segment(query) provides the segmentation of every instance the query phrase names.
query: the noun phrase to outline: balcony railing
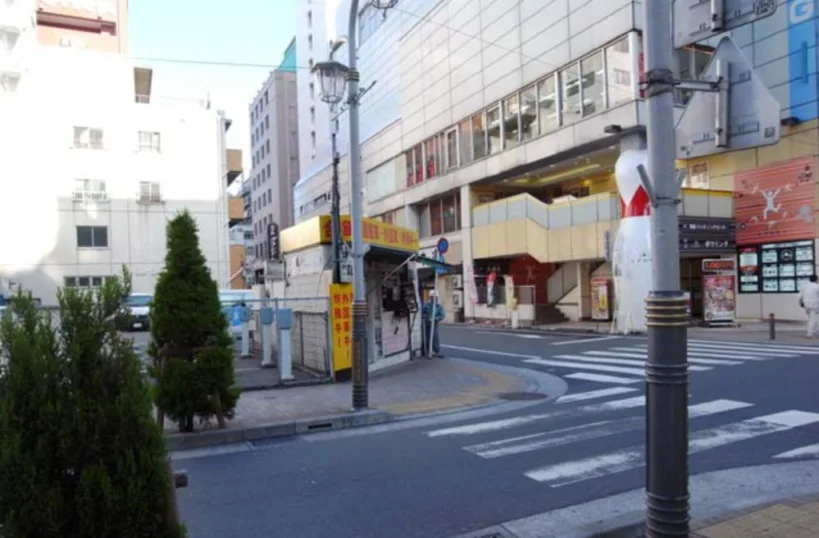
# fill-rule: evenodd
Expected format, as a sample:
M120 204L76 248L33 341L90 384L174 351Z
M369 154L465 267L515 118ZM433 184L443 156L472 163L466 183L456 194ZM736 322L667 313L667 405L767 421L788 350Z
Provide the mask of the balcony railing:
M74 202L108 202L109 198L108 193L104 191L74 191L72 197Z
M475 207L472 211L473 226L484 226L496 223L527 218L533 220L543 227L550 229L558 229L596 222L601 222L619 219L620 208L617 193L606 192L566 202L551 204L546 204L528 194L522 194Z
M160 193L156 192L142 192L137 194L137 202L140 204L150 205L153 204L159 204L164 203Z

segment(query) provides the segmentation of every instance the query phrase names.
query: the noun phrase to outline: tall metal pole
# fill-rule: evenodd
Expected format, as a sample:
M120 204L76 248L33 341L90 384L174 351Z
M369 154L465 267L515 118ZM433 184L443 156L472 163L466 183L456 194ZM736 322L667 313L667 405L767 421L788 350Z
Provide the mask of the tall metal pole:
M647 174L653 191L652 238L653 263L652 272L652 290L646 302L646 314L648 334L648 356L646 368L646 537L687 537L689 533L688 456L688 423L687 304L680 288L678 215L677 206L680 188L675 171L675 133L673 117L673 53L672 0L644 0L644 45L646 53L647 156Z
M333 283L341 283L341 244L343 240L341 233L340 214L340 198L338 168L339 168L340 157L337 148L337 135L334 128L331 136L333 160L332 166L331 209L332 239Z
M352 337L352 371L353 385L352 401L354 410L366 409L368 405L368 375L367 306L364 274L363 207L361 180L361 171L358 96L359 90L359 74L357 68L357 32L358 0L351 0L347 40L349 57L348 90L349 124L350 128L349 153L352 249L353 267L353 297L352 314L353 318Z

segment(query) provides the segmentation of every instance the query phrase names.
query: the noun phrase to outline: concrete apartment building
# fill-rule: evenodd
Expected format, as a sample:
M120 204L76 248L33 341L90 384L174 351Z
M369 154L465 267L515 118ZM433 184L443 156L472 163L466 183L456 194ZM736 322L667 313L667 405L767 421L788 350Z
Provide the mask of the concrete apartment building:
M166 221L180 210L189 209L199 224L200 241L214 279L224 286L228 279L228 221L226 187L240 172L241 157L229 159L224 137L230 122L206 100L166 101L152 94L152 70L135 66L126 55L127 2L46 1L35 4L17 0L1 4L5 32L11 20L18 25L15 50L0 55L5 92L0 95L0 115L5 129L0 130L0 147L4 148L0 172L7 180L0 213L5 232L0 243L0 279L6 292L19 286L30 291L46 305L55 305L58 286L99 287L106 277L120 273L123 264L131 268L134 292L153 292L155 280L164 264ZM30 201L36 198L36 218L32 221ZM32 118L38 118L40 128L32 129ZM25 221L25 229L14 232Z
M611 288L611 267L604 257L619 223L621 206L613 176L614 163L623 149L643 147L646 118L640 83L643 74L642 5L632 0L422 0L400 3L383 18L363 1L359 17L359 64L362 88L376 83L361 103L365 215L420 231L422 249L431 249L442 236L451 242L446 261L458 267L458 274L441 279L439 290L448 313L462 309L466 319L509 319L507 298L515 297L521 319L535 323L555 317L588 320L599 306L599 287ZM693 316L702 314L701 262L705 258L729 258L737 263L736 316L756 319L773 313L780 319L802 319L795 295L802 281L816 269L816 208L817 104L817 8L815 0L782 1L775 15L734 31L732 36L782 106L782 141L773 146L677 163L689 171L681 201L681 287L691 295ZM303 147L302 177L294 193L297 222L329 211L331 166L325 104L314 105L319 120L313 128L311 101L300 103L300 137ZM325 2L300 0L297 42L300 57L307 57L311 34L334 26L333 35L344 35L349 1L340 1L337 12L324 14ZM677 51L679 77L700 77L718 42L717 38ZM761 224L759 189L793 191L778 221ZM347 158L341 164L342 214L347 211ZM341 115L339 149L347 156L347 115ZM309 88L309 74L299 75L299 87ZM691 96L679 93L676 99L681 108ZM722 230L717 241L701 230ZM339 50L335 58L346 61L346 50Z
M268 238L271 225L277 225L281 230L294 224L293 205L293 187L299 178L299 155L296 58L295 39L286 49L283 61L277 69L271 72L249 107L252 166L248 180L250 187L249 197L255 248L254 270L259 274L263 274L265 261L270 257Z

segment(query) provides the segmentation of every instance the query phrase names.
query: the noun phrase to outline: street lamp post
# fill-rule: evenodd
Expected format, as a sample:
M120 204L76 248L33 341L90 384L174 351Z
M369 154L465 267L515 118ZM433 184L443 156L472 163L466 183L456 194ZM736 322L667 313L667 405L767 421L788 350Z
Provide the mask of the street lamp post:
M353 274L352 378L353 382L352 401L354 411L368 408L368 374L367 309L364 273L363 210L363 194L362 190L359 121L359 73L357 69L357 29L359 0L351 0L348 27L347 42L349 58L347 66L335 61L320 62L315 64L313 71L318 74L322 101L337 105L343 98L345 81L347 85L347 102L349 113L349 155ZM398 0L369 0L369 5L377 9L386 10L395 6Z

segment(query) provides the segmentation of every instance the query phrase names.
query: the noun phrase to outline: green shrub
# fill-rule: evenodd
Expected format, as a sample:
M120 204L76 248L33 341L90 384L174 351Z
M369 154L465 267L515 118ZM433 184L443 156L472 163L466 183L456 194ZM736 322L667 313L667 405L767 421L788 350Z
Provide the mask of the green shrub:
M228 324L220 303L217 283L212 278L200 248L196 222L186 210L170 221L167 227L167 249L164 268L158 279L152 304L150 325L152 338L148 351L155 361L151 373L157 381L156 404L184 431L193 431L195 416L203 422L221 414L226 418L231 418L239 396L239 389L235 387L233 364L233 339L228 332Z
M118 336L114 321L131 284L127 272L122 280L112 278L97 293L67 289L59 292L59 319L53 321L50 315L37 310L30 294L18 293L0 320L0 345L7 363L0 375L0 534L5 538L181 538L185 531L167 522L170 477L165 466L166 454L163 437L153 417L149 390L130 342Z

